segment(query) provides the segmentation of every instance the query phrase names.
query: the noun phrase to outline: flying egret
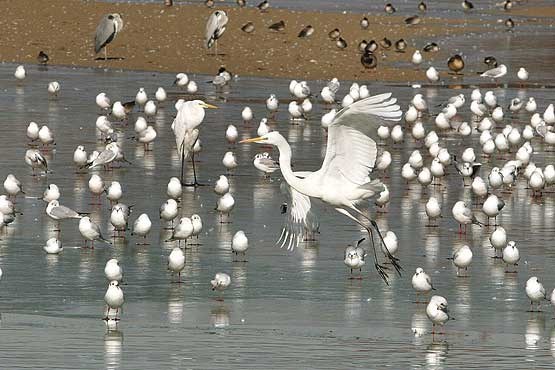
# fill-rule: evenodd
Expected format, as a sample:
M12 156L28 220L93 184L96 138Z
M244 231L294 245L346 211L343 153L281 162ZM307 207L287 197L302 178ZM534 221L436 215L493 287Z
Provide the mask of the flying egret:
M95 36L95 53L99 53L102 48L104 48L104 53L105 55L104 60L108 60L107 53L107 45L112 42L118 33L122 30L123 26L123 21L119 13L114 13L105 15L101 20L96 29Z
M222 10L217 10L211 14L206 24L205 39L206 48L210 49L214 43L215 45L215 55L217 55L217 40L222 36L225 31L228 18L226 12Z
M375 221L365 214L357 207L357 203L383 191L384 187L380 181L369 178L377 157L377 146L375 141L378 127L385 124L386 120L399 121L403 113L390 92L357 101L337 113L328 130L328 140L325 158L321 168L315 172L309 173L303 178L296 176L291 169L291 148L283 136L275 130L261 137L243 140L242 143L256 142L275 145L280 153L279 160L281 171L287 183L295 190L309 197L318 198L366 229L372 241L374 227L384 245L383 238ZM388 283L385 267L379 264L374 244L373 244L376 269L384 281ZM399 274L401 269L397 259L388 252L387 256ZM359 216L371 223L369 225L355 217ZM305 206L305 213L311 208Z
M194 184L184 184L190 186L196 186L200 185L197 181L193 150L194 145L198 138L199 132L197 128L203 121L205 114L204 108L218 109L215 105L208 104L200 100L195 100L191 101L188 101L179 106L177 115L173 122L171 127L175 135L178 152L181 159L181 182L183 185L184 165L186 160L192 151L192 158L194 177Z

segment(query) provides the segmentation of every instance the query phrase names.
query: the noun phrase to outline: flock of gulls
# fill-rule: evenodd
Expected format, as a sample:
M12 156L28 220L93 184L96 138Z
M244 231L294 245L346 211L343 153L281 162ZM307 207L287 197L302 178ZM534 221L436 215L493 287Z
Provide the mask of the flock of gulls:
M425 211L431 227L438 225L448 212L459 225L459 233L465 236L468 225L478 224L487 232L496 258L506 265L506 273L517 273L521 254L511 232L497 224L497 218L504 210L505 202L518 187L526 187L533 198L542 197L545 190L555 184L555 166L550 164L542 167L533 162L538 149L555 144L555 113L553 104L540 108L532 96L525 99L513 98L508 106L500 105L495 90L484 91L476 88L469 95L459 94L445 99L438 114L434 113L423 95L418 93L403 108L391 93L372 94L369 86L352 82L346 95L339 96L341 82L334 77L315 93L307 81L290 81L288 97L266 96L266 117L259 122L256 137L239 141L239 129L231 124L225 129L225 139L230 144L269 144L277 149L279 158L274 159L271 152L260 151L253 159L253 166L266 175L280 171L289 197L282 210L286 218L281 234L276 236L278 246L294 249L318 229L319 224L310 204L315 198L332 208L366 232L358 243L345 249L344 262L352 279L360 279L369 256L378 275L387 285L392 272L404 277L402 263L395 253L400 247L394 230L381 230L367 208L371 206L386 208L391 196L388 187L380 180L387 176L400 176L409 184L418 182L423 187L440 186L445 177L459 177L461 186L470 188L474 205L461 200L449 208L430 193L425 204ZM102 178L102 171L115 170L122 165L131 165L118 142L131 114L139 114L133 126L135 138L147 152L157 136L157 128L149 123L169 96L163 86L154 91L154 99L140 86L133 101L112 100L107 92L99 92L95 101L100 112L95 124L105 149L88 153L83 145L77 145L72 159L77 172L91 173L88 183L92 201L100 205L104 198L111 204L109 218L115 237L127 237L128 228L138 243L147 243L152 229L151 217L160 217L172 231L167 243L178 242L167 258L167 267L172 275L171 282L181 283L181 273L187 263L184 250L193 240L202 238L203 224L200 216L180 217L180 204L183 186L201 186L195 167L195 154L201 150L202 124L208 110L219 108L202 100L180 99L174 102L175 116L171 127L181 163L180 175L169 179L167 186L167 200L162 204L158 215L141 214L132 218L132 207L122 202L124 185L116 181L106 184ZM275 117L282 104L279 99L289 99L287 110L291 124L303 124L316 102L328 108L321 118L321 125L327 136L327 145L321 167L313 172L292 167L294 154L285 137L275 130ZM46 216L56 222L56 237L49 239L43 249L48 255L63 252L60 236L62 223L72 219L79 220L77 227L84 240L84 248L95 249L95 242L110 245L110 241L101 230L100 221L63 205L62 192L55 184L48 184L43 195ZM48 126L30 122L27 128L29 143L24 159L33 175L46 177L51 169L46 153L56 140L63 141L63 134L53 132ZM431 276L418 266L411 280L418 302L424 297L427 316L434 326L444 326L451 318L446 297L437 294ZM104 271L108 284L104 298L106 305L104 319L117 321L125 298L121 285L124 277L123 268L116 258L107 261ZM16 201L26 187L11 173L3 183L5 194L0 196L0 214L3 226L7 226L17 218ZM222 174L212 187L219 197L216 207L221 222L228 222L235 203L228 176ZM119 14L109 14L102 19L95 36L95 52L104 50L122 28L123 23ZM531 303L531 310L538 310L542 302L549 301L555 306L555 289L549 295L537 276L531 276L523 290ZM515 72L487 57L485 63L492 67L482 74L484 80L528 80L528 73L523 67ZM227 14L218 9L209 18L206 30L206 48L214 47L225 30ZM457 269L457 277L465 278L471 268L474 253L471 245L464 245L452 255L452 263ZM405 140L412 140L421 146L413 150L399 173L391 173L392 152ZM240 230L229 240L234 262L245 262L249 244L247 233ZM464 138L478 135L481 148L467 147L460 153L449 152L445 140L446 136ZM199 86L184 73L178 73L173 84L182 95L196 93ZM210 282L213 290L221 292L233 285L229 274L218 271ZM234 151L228 151L221 161L227 175L238 166ZM224 68L220 68L212 84L232 84L233 76ZM481 172L480 156L485 162L494 157L503 163L487 173ZM47 86L48 93L54 100L61 91L61 83L54 81ZM254 121L253 109L244 106L240 117L245 124ZM26 83L27 74L24 66L18 66L13 76L22 83ZM518 115L523 124L518 126L504 123L506 115ZM438 81L437 72L432 67L425 72L429 81ZM460 61L457 57L449 59L455 72L462 70ZM415 65L422 63L422 56L417 50L411 58ZM193 171L193 183L185 183L185 173ZM258 7L263 11L270 5L266 0ZM387 4L386 13L395 12L393 5ZM306 28L300 32L309 37L312 30ZM465 0L462 7L472 9L472 4Z

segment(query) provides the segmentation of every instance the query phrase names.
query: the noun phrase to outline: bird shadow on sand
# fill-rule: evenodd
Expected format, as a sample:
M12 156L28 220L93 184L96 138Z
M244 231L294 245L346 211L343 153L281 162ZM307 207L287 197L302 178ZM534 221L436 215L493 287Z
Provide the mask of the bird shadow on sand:
M125 60L125 58L123 57L109 57L106 59L103 57L99 57L95 58L95 61L116 60Z

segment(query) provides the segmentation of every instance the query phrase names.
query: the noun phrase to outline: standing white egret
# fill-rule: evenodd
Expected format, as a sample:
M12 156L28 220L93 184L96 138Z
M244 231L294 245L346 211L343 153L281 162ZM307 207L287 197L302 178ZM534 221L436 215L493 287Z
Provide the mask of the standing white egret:
M383 238L375 221L357 208L357 203L372 197L385 189L380 180L371 180L369 176L375 163L377 155L376 140L378 126L386 124L385 120L399 121L402 115L401 109L389 92L360 100L339 111L328 129L328 140L325 158L321 168L315 172L309 173L303 178L296 176L291 169L291 148L283 136L275 130L261 137L243 140L242 142L258 142L277 146L280 153L279 160L281 171L287 183L295 190L309 197L318 198L366 229L372 241L373 227L384 245ZM383 265L379 265L374 243L375 268L386 283L388 276ZM387 252L387 256L399 274L401 269L397 259ZM300 212L305 213L298 218L303 221L311 206L306 204ZM357 219L357 215L371 223L369 224Z
M205 39L206 48L210 49L214 43L215 45L215 55L217 55L217 40L222 36L225 31L228 18L226 12L222 10L217 10L211 14L206 24Z
M194 177L194 182L191 186L196 186L200 185L197 181L193 150L194 145L198 138L199 133L197 128L203 121L205 114L204 108L210 108L215 109L218 107L206 103L200 100L186 101L179 107L177 115L173 122L171 127L175 135L178 152L181 159L181 182L183 185L184 165L186 160L192 151L192 158Z
M95 36L95 53L99 53L102 48L104 48L104 53L105 55L104 60L108 60L107 53L107 45L112 42L118 33L122 30L123 26L123 21L119 13L114 13L105 15L101 20L96 29Z

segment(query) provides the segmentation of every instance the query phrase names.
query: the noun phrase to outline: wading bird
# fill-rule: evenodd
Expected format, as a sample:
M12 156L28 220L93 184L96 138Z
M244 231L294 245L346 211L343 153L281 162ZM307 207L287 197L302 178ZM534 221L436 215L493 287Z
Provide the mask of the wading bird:
M279 160L281 171L287 183L295 190L307 196L319 199L336 209L340 213L348 217L366 229L373 243L373 230L375 228L383 244L383 238L375 221L365 214L357 207L357 203L372 197L385 189L380 180L371 180L369 176L374 166L377 155L377 146L375 141L378 127L386 124L385 120L400 121L402 114L401 109L389 92L360 100L338 112L329 127L326 154L321 168L303 178L296 176L291 169L291 148L283 136L275 130L263 136L241 141L242 143L257 142L276 146L280 154ZM384 281L388 283L385 267L379 264L374 244L373 244L376 269ZM388 252L387 256L399 274L401 269L397 259ZM311 206L304 206L305 216ZM366 221L359 220L357 216ZM305 217L300 215L301 220Z
M188 186L196 186L200 185L197 181L193 148L198 138L199 132L197 128L203 121L205 114L204 108L210 108L215 109L218 107L206 103L200 100L194 100L183 103L179 108L177 115L173 122L171 127L175 135L176 142L178 153L181 159L181 175L180 180L183 185L184 165L190 153L192 153L192 161L194 176L194 183Z
M221 10L217 10L211 14L206 24L205 39L206 48L209 49L215 44L215 55L217 55L217 40L222 36L225 31L228 18L226 12Z
M95 53L98 54L103 47L105 56L103 60L108 60L107 51L107 45L114 40L118 33L122 30L123 26L123 21L119 13L112 13L104 16L101 20L96 29L95 36Z

